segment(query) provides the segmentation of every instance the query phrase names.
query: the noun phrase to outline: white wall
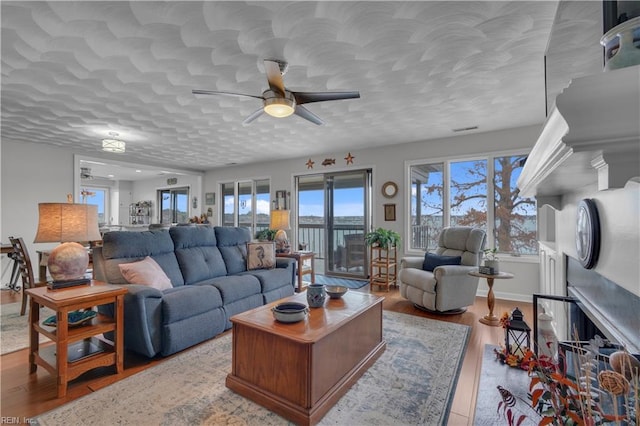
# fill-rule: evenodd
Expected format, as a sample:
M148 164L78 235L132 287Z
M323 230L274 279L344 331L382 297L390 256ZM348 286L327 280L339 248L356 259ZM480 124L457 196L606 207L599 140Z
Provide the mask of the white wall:
M9 236L22 237L29 248L30 256L32 260L33 267L37 272L37 257L36 250L46 250L54 248L57 244L49 243L33 243L37 231L38 217L38 202L67 202L67 194L73 193L73 152L63 149L40 144L24 143L14 143L3 139L1 149L1 204L2 216L0 228L1 242L7 245ZM2 260L4 269L6 260L4 256Z
M600 221L602 239L598 261L593 270L635 294L640 296L640 184L630 181L625 188L600 191L595 188L584 188L583 191L565 195L562 200L562 209L556 213L557 246L559 251L577 259L575 240L577 205L584 198L593 198L596 204Z
M216 205L214 211L213 223L217 224L221 201L219 190L220 183L235 180L271 178L271 197L274 198L276 190L293 191L294 176L311 173L319 173L372 168L374 188L373 194L374 218L373 226L391 229L405 235L404 223L407 206L406 188L408 184L405 180L405 161L457 156L466 156L519 149L531 149L538 137L542 126L531 126L523 128L456 136L449 138L376 148L350 151L355 158L353 164L347 166L344 158L350 150L311 157L315 163L311 171L306 165L309 157L218 169L206 172L204 180L204 192L216 192ZM493 285L496 297L531 301L531 295L539 289L538 266L537 259L530 261L522 258L518 259L501 260L501 269L514 272L517 278L511 280L501 280ZM399 190L397 196L391 200L381 196L381 187L387 181L392 181L398 184ZM393 222L385 222L383 208L384 203L395 203L397 220ZM335 158L337 164L325 167L321 165L325 158ZM486 294L488 290L485 280L481 280L479 294ZM296 217L295 203L292 203L292 218Z

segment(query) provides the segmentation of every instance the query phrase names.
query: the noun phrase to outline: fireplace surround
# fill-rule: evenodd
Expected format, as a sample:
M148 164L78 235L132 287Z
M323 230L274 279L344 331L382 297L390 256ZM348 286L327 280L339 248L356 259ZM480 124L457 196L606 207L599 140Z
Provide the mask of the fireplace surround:
M556 308L554 322L559 341L569 337L569 340L587 341L597 335L607 340L617 347L622 347L635 356L640 358L640 296L636 295L596 272L583 268L579 261L569 256L564 256L565 260L566 280L566 296L543 295L539 294L534 294L534 344L537 349L543 346L538 320L549 302L557 307L559 302L568 304L563 311Z

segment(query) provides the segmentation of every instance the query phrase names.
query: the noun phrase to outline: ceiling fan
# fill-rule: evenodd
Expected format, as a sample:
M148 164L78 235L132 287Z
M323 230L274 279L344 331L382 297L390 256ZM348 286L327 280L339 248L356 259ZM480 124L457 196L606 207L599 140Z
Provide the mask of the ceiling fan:
M250 115L242 123L247 124L255 120L264 112L274 117L281 118L295 114L319 126L325 123L322 119L301 105L307 103L337 100L360 98L359 91L339 92L296 92L287 90L284 85L282 77L286 71L288 65L285 61L273 60L264 60L265 69L270 89L265 90L260 96L229 92L202 90L191 90L194 95L220 95L257 98L263 100L263 106Z

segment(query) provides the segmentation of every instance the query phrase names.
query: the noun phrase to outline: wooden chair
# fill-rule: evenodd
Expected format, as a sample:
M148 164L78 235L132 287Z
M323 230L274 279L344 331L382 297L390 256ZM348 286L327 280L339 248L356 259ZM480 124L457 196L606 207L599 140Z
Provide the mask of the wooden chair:
M22 303L20 315L24 315L26 311L27 298L26 289L44 286L48 283L44 282L36 282L34 276L29 254L22 238L18 238L10 237L9 239L13 247L16 258L15 260L18 264L20 275L22 278L22 286L23 290L22 299Z

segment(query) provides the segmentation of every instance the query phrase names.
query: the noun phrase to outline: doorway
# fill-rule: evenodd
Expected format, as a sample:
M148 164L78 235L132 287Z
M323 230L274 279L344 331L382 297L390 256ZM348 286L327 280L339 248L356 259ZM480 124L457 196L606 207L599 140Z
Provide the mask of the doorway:
M324 264L322 271L325 275L362 279L366 279L368 275L367 252L363 237L370 228L371 218L371 169L353 171L305 175L296 177L297 207L297 233L300 244L308 250L315 252L318 266Z
M189 187L182 187L184 188L163 189L158 191L158 196L160 208L159 215L159 223L163 224L182 223L189 223Z

